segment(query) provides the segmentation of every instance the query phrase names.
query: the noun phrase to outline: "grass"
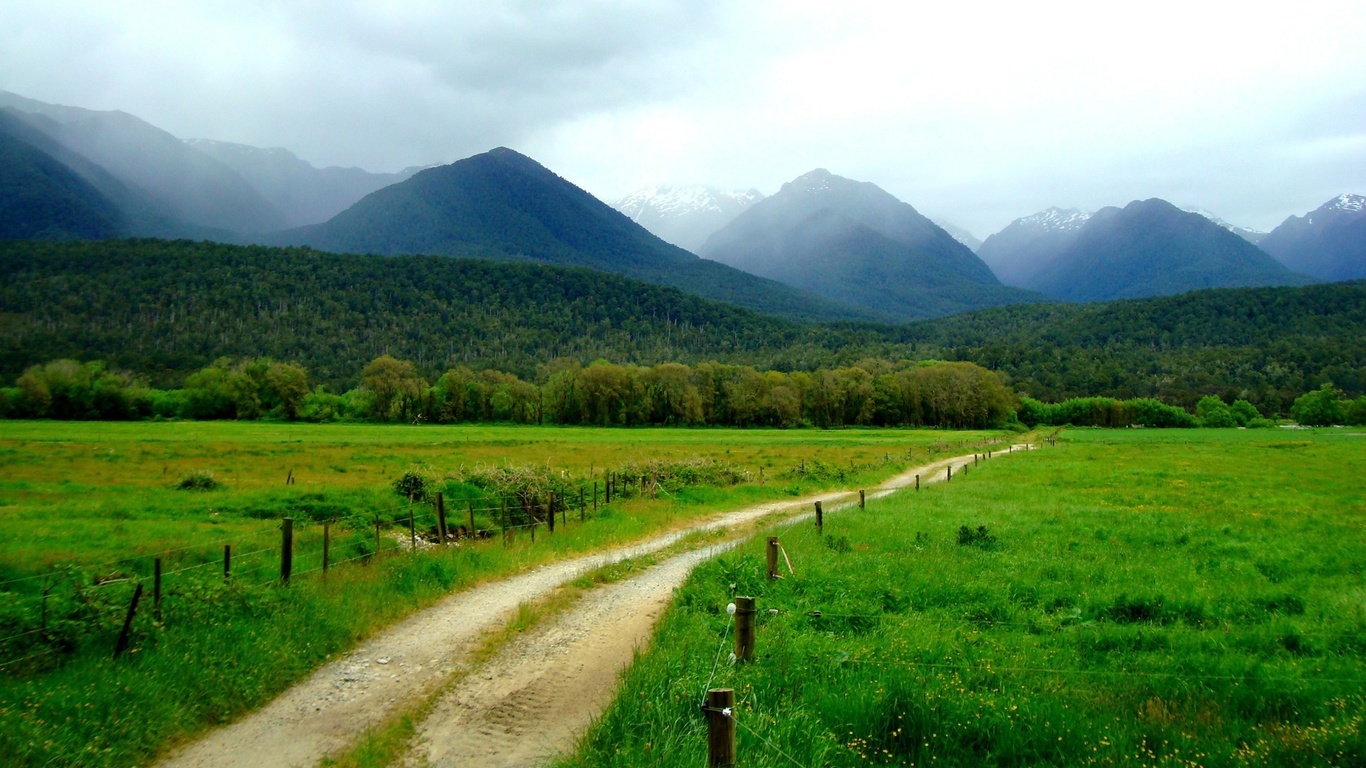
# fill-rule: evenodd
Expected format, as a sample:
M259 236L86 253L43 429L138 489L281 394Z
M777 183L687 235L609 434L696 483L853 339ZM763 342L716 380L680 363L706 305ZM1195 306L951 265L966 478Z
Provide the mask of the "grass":
M824 537L808 525L777 529L797 576L770 583L764 577L763 536L697 569L666 616L651 649L627 672L617 699L562 768L573 766L694 766L705 760L705 727L698 709L707 686L735 688L740 764L754 766L944 765L949 766L1098 765L1229 766L1361 765L1366 759L1366 542L1360 534L1366 525L1366 435L1342 431L1070 430L1056 447L987 462L959 478L827 516ZM711 667L732 642L725 606L736 594L757 596L760 613L755 663Z
M457 590L546 562L643 538L719 510L828 487L834 482L816 471L793 477L792 467L859 465L847 482L869 484L903 466L909 448L917 461L991 434L870 430L785 432L772 430L610 430L575 428L325 426L218 423L110 424L5 422L0 434L0 632L11 652L0 669L0 764L125 765L147 763L166 748L261 705L321 664L387 625ZM413 557L390 554L366 566L375 539L368 520L377 512L400 525L385 528L383 548L396 551L406 540L406 507L387 486L406 468L421 463L439 472L479 462L538 462L580 473L647 458L699 456L768 468L768 484L686 488L671 496L612 504L580 524L574 517L553 536L519 534L509 543L472 541ZM163 557L167 592L158 621L144 599L137 619L132 653L113 663L108 656L135 583L148 584L154 555ZM295 579L288 589L278 587L279 517L295 517ZM362 558L318 579L322 520L352 518L332 530L332 560ZM54 588L47 629L38 634L49 653L29 660L43 588ZM171 487L199 472L211 472L218 488L188 491ZM225 585L220 574L223 541L233 542L233 580ZM449 510L453 526L464 519L459 507ZM284 486L284 472L291 472L298 484ZM373 738L390 739L390 727Z

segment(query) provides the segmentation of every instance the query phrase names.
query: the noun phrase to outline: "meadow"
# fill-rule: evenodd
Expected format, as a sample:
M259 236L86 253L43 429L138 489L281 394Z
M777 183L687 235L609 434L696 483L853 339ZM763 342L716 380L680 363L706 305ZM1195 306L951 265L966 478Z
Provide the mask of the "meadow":
M4 422L0 424L0 721L0 764L128 765L148 762L169 746L260 705L321 664L394 621L456 590L564 557L640 539L715 512L832 487L868 486L909 465L1002 437L1001 433L882 430L603 429L572 427L335 425L217 422ZM451 527L466 521L468 484L453 478L478 467L533 467L585 489L612 472L651 461L705 461L734 468L735 483L663 485L657 493L619 495L611 505L563 510L558 531L515 529L511 537L466 538L451 546L409 550L408 513L414 512L417 535L431 539L432 506L402 498L392 485L415 468L447 493ZM127 654L110 660L130 600L140 584L150 593L154 558L161 558L166 591L160 605L142 601ZM287 587L279 583L281 520L294 518L294 577ZM332 571L320 575L322 523L330 523ZM496 505L477 506L476 529L498 528ZM217 486L210 490L182 490L183 479L210 472ZM224 543L233 547L231 580L221 572ZM385 534L377 540L372 523L378 519Z
M827 515L822 535L809 523L773 527L734 552L698 567L662 621L654 642L625 675L618 698L562 767L705 765L706 731L701 705L708 688L734 688L739 764L747 766L1013 766L1036 765L1284 766L1361 765L1366 761L1366 483L1366 436L1358 430L1070 430L1062 432L1055 447L986 462L953 480ZM757 654L752 663L730 663L732 621L725 608L738 594L757 598ZM774 582L766 579L766 535L777 535L793 566Z

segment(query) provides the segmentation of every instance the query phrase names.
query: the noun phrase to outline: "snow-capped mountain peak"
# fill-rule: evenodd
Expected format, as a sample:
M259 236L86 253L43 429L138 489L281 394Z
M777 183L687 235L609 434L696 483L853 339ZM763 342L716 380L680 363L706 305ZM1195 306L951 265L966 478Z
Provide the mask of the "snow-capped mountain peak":
M1266 236L1266 232L1238 226L1230 223L1208 210L1194 206L1187 206L1182 209L1190 213L1194 213L1231 232L1254 244Z
M1050 207L1044 211L1019 219L1015 223L1027 228L1061 232L1069 232L1078 230L1091 218L1092 213L1074 209L1062 209L1055 207Z
M719 229L750 206L764 198L763 194L754 189L725 191L702 185L680 185L662 184L642 189L615 202L611 205L661 239L692 251L697 250L711 233Z
M1359 195L1348 193L1343 193L1323 207L1332 210L1347 212L1359 212L1366 209L1366 196Z

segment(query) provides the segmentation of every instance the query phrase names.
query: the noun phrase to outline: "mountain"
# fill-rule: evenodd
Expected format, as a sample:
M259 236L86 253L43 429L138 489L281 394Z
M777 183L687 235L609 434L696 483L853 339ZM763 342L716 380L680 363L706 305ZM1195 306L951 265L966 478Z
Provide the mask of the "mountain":
M1328 281L1339 281L1366 277L1366 197L1353 194L1343 194L1302 217L1292 216L1269 233L1261 244L1262 248L1290 268Z
M413 167L397 173L373 173L357 168L328 167L319 169L284 148L265 149L241 144L202 139L185 140L188 146L216 160L234 171L281 213L288 228L324 222L352 205L371 192L407 179L420 169Z
M643 189L613 203L613 207L661 239L692 252L696 253L710 235L724 226L750 206L765 197L758 190L736 191L723 191L710 187L697 185L683 186L662 185Z
M423 170L406 181L378 190L323 224L295 229L262 239L271 244L307 245L327 251L385 255L426 254L528 261L590 268L674 287L708 298L794 319L867 319L873 314L822 299L696 256L657 238L619 212L529 158L507 148L500 148L445 166Z
M1251 243L1258 244L1268 233L1231 224L1208 210L1192 206L1182 207L1185 212L1195 213L1204 217L1214 223L1236 234Z
M707 240L699 255L844 303L851 304L900 320L934 317L986 307L1038 300L1042 297L1002 286L986 265L966 247L910 206L870 183L853 181L819 168L784 185L778 193L755 204Z
M1309 284L1314 279L1293 272L1241 237L1197 214L1182 211L1164 200L1154 199L1132 202L1122 209L1106 208L1090 217L1067 246L1025 283L1029 287L1064 301L1086 302L1170 295L1206 288Z
M1070 245L1092 214L1075 209L1052 208L1014 221L1001 231L989 236L977 250L977 254L1004 284L1017 287L1028 287L1040 269L1054 259Z
M933 222L948 233L956 240L975 252L981 247L983 241L965 229L949 222L937 219L932 219Z
M286 225L280 212L231 169L166 132L122 111L101 111L47 104L0 90L0 107L9 107L32 126L69 151L104 169L127 187L139 189L177 220L192 225L243 233L279 230Z
M57 240L106 238L123 234L123 219L117 207L86 181L48 154L5 131L0 124L0 240L10 239L23 240L36 239Z

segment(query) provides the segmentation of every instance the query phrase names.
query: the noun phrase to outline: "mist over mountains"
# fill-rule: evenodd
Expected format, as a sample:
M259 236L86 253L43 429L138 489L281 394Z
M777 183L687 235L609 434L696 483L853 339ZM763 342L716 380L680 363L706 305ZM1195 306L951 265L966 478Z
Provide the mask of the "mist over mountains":
M816 170L788 183L770 198L755 190L728 192L701 186L655 186L608 205L529 158L504 147L444 166L376 174L356 168L316 168L291 152L203 139L182 140L130 114L48 104L0 90L0 239L97 239L134 236L309 246L323 250L381 254L430 254L580 266L680 288L697 295L800 321L875 320L901 322L1003 305L1053 300L1086 302L1163 295L1212 287L1288 285L1366 277L1366 198L1346 193L1266 234L1229 224L1210 212L1151 199L1095 212L1053 208L1015 221L983 242L951 224L937 224L875 185Z

